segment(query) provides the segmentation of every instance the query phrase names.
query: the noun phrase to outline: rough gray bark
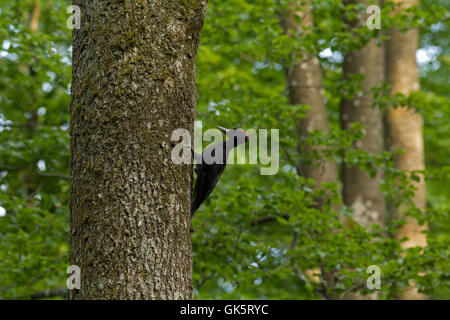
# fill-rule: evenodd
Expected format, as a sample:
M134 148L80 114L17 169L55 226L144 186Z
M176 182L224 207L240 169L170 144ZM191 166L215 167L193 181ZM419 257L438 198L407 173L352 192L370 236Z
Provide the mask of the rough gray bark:
M351 74L361 74L365 77L361 84L363 90L352 100L343 99L341 106L341 129L346 130L355 122L361 123L365 128L363 138L356 142L356 147L370 153L380 153L384 150L382 110L372 107L373 99L371 88L380 86L384 80L384 56L382 47L376 45L376 39L372 39L368 44L359 50L348 53L345 57L343 69L344 78L348 79ZM343 199L345 204L353 208L355 222L367 228L372 224L385 225L385 205L384 198L380 190L380 172L374 179L366 172L356 167L350 167L344 164L343 169ZM361 27L367 20L367 14L362 14L359 19L355 22L354 27ZM358 3L367 4L365 0L348 1L354 4Z
M81 267L81 290L71 291L71 298L84 299L189 299L193 297L192 284L192 253L190 231L191 165L174 165L171 159L171 134L174 129L185 128L193 132L196 100L195 67L199 36L207 6L207 0L173 1L140 0L108 1L77 0L72 2L81 8L81 29L73 31L73 71L71 112L71 199L70 263Z

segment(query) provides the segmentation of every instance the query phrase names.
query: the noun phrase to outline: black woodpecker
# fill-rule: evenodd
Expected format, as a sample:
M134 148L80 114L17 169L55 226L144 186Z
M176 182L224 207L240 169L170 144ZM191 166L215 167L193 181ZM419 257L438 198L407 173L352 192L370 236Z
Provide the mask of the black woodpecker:
M221 143L214 144L209 146L203 151L202 155L196 153L191 149L193 155L197 163L195 167L197 178L194 191L193 201L191 207L191 218L194 213L206 199L214 189L220 177L225 169L228 157L229 154L234 147L247 142L249 138L247 134L244 130L235 128L229 129L217 126L220 130L226 134L227 140ZM214 159L217 151L218 151L218 159Z

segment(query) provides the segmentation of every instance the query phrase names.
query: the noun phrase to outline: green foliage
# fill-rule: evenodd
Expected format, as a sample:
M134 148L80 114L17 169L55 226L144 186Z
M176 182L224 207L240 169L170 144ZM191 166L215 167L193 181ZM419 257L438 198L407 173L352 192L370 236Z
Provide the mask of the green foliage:
M28 298L32 294L41 290L64 287L68 257L68 196L69 186L68 177L69 143L68 126L69 120L68 107L70 98L68 89L71 77L70 59L70 30L65 27L67 18L66 9L71 1L41 1L42 5L39 28L36 33L31 32L29 15L34 1L3 1L0 5L0 178L0 205L6 213L0 220L0 298Z
M382 30L372 31L363 26L351 32L349 26L364 7L345 6L341 0L314 1L313 10L316 23L311 32L299 33L293 38L286 36L280 24L280 18L288 2L267 0L210 1L199 50L197 74L198 88L198 120L203 120L203 129L219 125L231 127L280 129L280 171L274 176L260 176L259 165L233 165L228 167L215 190L193 219L194 287L196 298L263 299L324 299L330 294L322 276L329 270L335 275L334 294L341 295L360 290L366 293L367 266L378 265L382 270L381 299L393 299L413 280L421 290L435 298L450 299L449 280L450 194L448 183L450 174L449 79L450 74L448 5L446 1L423 1L422 6L390 17L393 7L389 1L382 10ZM66 26L68 0L43 0L39 29L35 34L29 30L29 15L33 2L5 0L0 5L0 205L7 213L0 217L0 298L27 298L42 289L64 288L68 258L68 175L69 155L68 113L71 66L70 30ZM358 49L376 36L386 37L385 30L391 27L405 29L420 26L422 49L437 47L439 54L426 65L420 65L422 90L409 96L390 97L388 85L372 89L375 99L374 107L385 109L389 106L410 105L424 116L427 172L417 172L412 178L424 174L427 180L427 206L425 216L415 208L411 200L414 190L410 176L394 168L392 153L370 154L353 147L354 142L362 138L364 128L358 123L346 132L339 129L339 105L342 98L352 99L361 89L361 75L345 81L342 76L342 57L348 51ZM317 189L314 182L299 175L295 165L325 159L355 165L374 175L378 168L383 172L382 190L391 207L403 206L408 214L429 225L428 245L422 252L417 248L401 249L401 241L392 237L405 222L403 218L394 220L385 228L374 226L368 231L355 223L346 228L341 221L353 221L352 209L341 204L339 184L325 184ZM294 52L318 53L324 76L323 82L331 129L329 133L314 132L307 141L321 150L298 154L296 124L310 106L289 104L286 97L285 68L296 56ZM324 204L319 210L316 199L324 199Z
M394 168L393 153L369 154L353 147L354 142L363 137L363 127L357 123L346 133L339 129L339 105L342 98L352 99L361 89L362 76L358 75L347 81L342 78L342 55L351 50L358 49L379 34L363 27L350 34L348 25L355 16L355 11L366 8L346 6L340 1L315 1L313 11L316 23L312 33L298 34L296 40L285 36L279 22L272 14L283 12L284 1L280 1L278 6L271 1L233 1L225 3L211 2L203 32L198 64L199 99L198 118L210 127L216 124L249 128L280 128L280 172L274 176L261 176L255 166L229 166L212 196L193 219L194 271L194 285L197 298L257 298L320 299L328 295L322 284L307 276L308 270L330 270L336 277L335 294L339 295L358 290L368 293L365 284L367 278L366 267L377 264L382 270L381 298L395 298L413 279L424 292L436 298L449 298L448 265L448 187L428 193L428 199L439 197L440 202L430 202L425 216L415 208L411 198L415 190L409 175ZM343 206L336 210L333 202L339 203L339 186L328 185L321 189L314 188L313 182L296 175L295 163L329 159L339 164L344 162L360 167L373 176L377 168L383 171L382 190L391 207L403 206L407 213L430 225L427 248L421 253L417 248L402 250L400 241L392 237L404 223L403 219L393 220L386 229L375 226L369 231L355 224L350 230L340 223L343 217L351 219L353 209ZM328 47L334 53L326 57L321 55L325 93L332 129L330 133L314 132L307 142L323 148L298 155L296 123L310 106L291 106L287 103L284 66L291 61L293 51L320 52ZM389 106L407 105L415 108L425 117L425 140L427 148L427 183L432 187L438 178L442 186L447 177L430 174L438 163L439 171L448 157L448 99L442 93L448 93L448 84L440 93L419 91L408 97L400 95L390 98L388 85L372 89L375 99L374 106L385 110ZM440 10L438 15L432 14L436 8L433 3L420 9L415 8L389 19L393 8L389 3L382 11L382 31L393 25L404 30L418 25L424 32L433 33L430 27L445 16L445 10ZM320 211L315 205L318 198L330 200ZM438 154L435 165L429 162ZM438 37L435 46L442 43ZM419 172L411 177L417 179Z

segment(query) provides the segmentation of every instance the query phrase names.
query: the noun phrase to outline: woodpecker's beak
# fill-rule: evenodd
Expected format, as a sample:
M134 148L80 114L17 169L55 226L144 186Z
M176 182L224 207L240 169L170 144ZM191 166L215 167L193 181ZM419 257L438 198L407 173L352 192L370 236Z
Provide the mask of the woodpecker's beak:
M228 130L228 129L225 128L220 126L217 126L217 128L219 128L222 132L226 134Z

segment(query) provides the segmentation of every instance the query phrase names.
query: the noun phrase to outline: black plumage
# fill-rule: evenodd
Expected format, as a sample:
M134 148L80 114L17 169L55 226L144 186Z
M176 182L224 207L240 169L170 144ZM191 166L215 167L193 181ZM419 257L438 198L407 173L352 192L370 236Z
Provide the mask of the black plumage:
M195 167L195 171L197 176L191 208L191 217L194 213L212 192L226 167L228 156L232 149L237 146L248 141L248 136L243 129L228 129L218 126L218 128L224 132L228 138L226 141L208 146L203 152L201 156L192 150L193 155L197 163ZM223 157L217 156L222 160L208 164L205 160L207 155L211 155L214 159L216 150L221 151Z

